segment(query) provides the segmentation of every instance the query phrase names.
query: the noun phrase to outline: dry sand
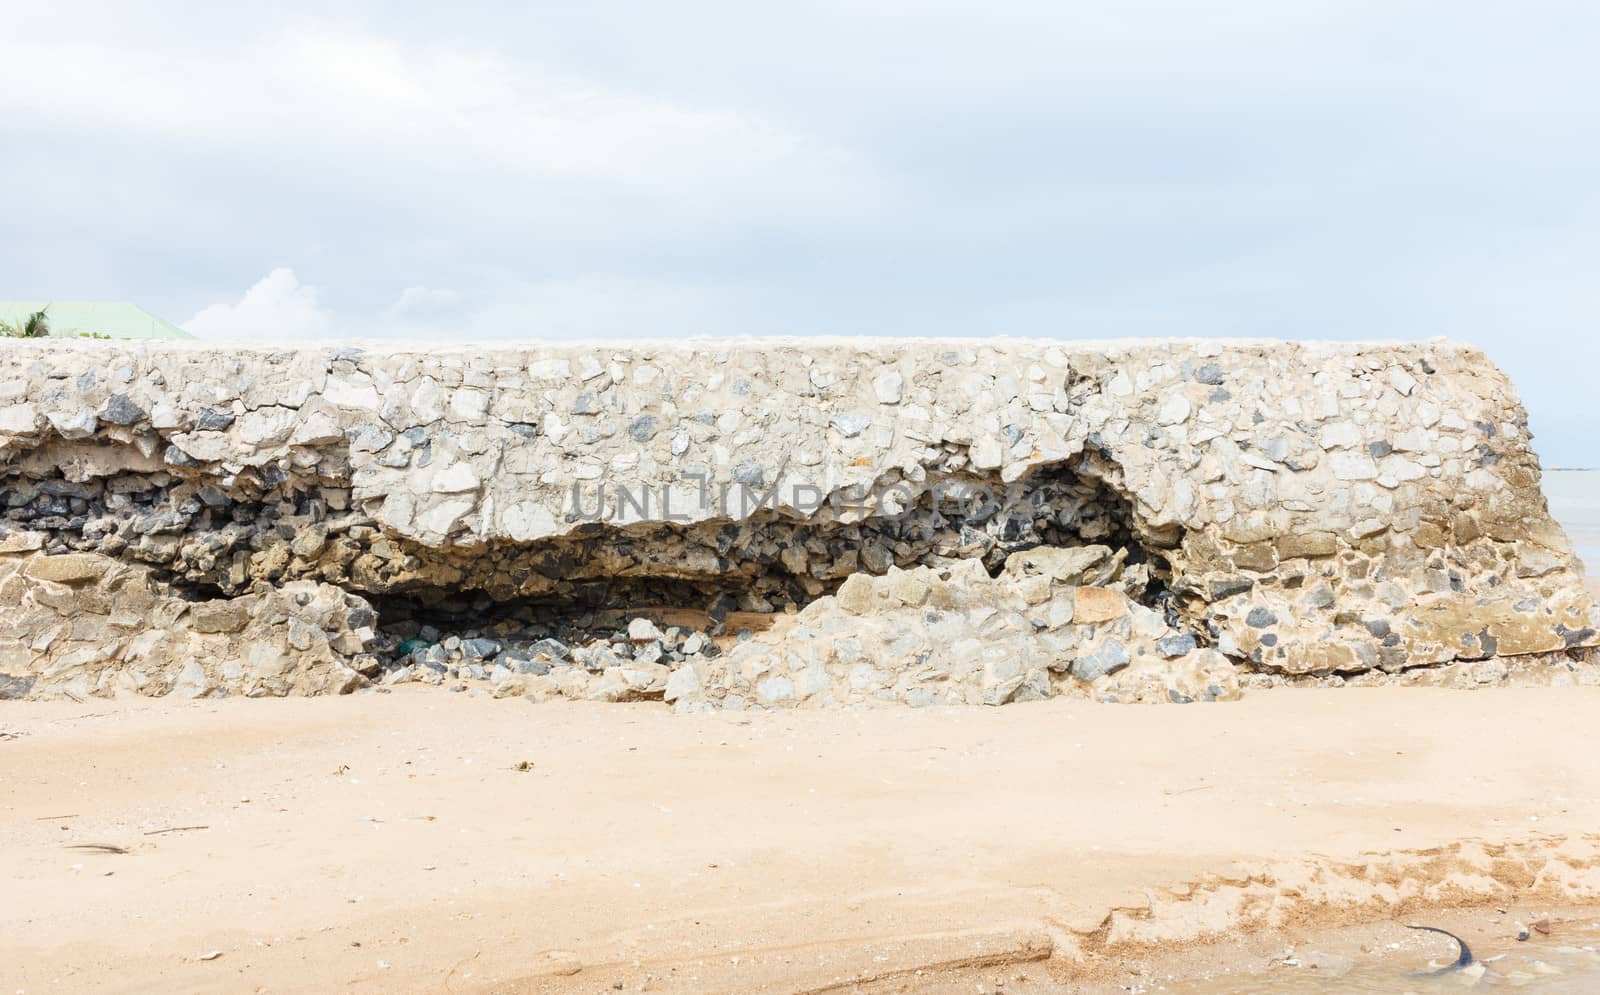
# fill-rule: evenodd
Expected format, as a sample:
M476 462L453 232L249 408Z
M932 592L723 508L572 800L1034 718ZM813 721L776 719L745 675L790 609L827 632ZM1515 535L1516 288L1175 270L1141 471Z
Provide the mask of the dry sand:
M540 704L412 688L336 699L8 703L0 708L0 992L389 992L962 990L999 969L1013 992L1073 990L1141 957L1172 953L1210 935L1388 918L1430 907L1550 902L1555 894L1596 894L1600 769L1593 756L1600 690L1535 688L1464 692L1401 688L1259 691L1234 704L1139 707L1066 700L992 708L671 716L662 705Z

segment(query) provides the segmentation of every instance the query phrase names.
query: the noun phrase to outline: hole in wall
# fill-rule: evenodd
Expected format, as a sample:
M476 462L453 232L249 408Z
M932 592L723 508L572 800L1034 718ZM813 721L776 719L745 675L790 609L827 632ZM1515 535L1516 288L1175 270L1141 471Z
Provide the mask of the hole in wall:
M89 550L145 565L175 590L195 599L225 596L301 578L324 581L369 598L377 612L384 653L397 657L420 640L489 639L517 647L551 637L568 643L613 638L632 616L647 615L682 629L731 639L835 591L851 573L948 565L975 558L994 576L1013 553L1041 546L1108 545L1123 562L1122 586L1137 600L1176 619L1169 566L1159 547L1143 542L1131 507L1096 456L1044 466L1014 483L1002 484L996 476L930 473L920 482L880 480L874 492L836 494L806 518L787 517L764 507L746 519L622 525L586 522L567 535L528 543L493 541L480 546L434 548L382 532L361 515L335 507L337 496L299 481L251 478L234 493L172 473L123 473L84 482L9 477L0 526L46 530L51 551ZM882 508L890 490L899 495L895 513L858 516L852 507Z

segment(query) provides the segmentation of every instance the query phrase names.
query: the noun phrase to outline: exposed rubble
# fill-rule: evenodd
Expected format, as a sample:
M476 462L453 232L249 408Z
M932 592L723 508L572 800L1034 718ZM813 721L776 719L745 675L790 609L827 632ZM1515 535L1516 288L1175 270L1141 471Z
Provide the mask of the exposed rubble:
M0 356L0 694L320 694L414 681L514 695L667 700L680 710L867 704L999 703L1070 693L1120 701L1209 701L1269 682L1593 680L1586 654L1600 625L1569 544L1546 511L1523 412L1508 381L1477 351L1448 343L1369 345L1238 342L1041 343L880 340L386 351L14 342Z

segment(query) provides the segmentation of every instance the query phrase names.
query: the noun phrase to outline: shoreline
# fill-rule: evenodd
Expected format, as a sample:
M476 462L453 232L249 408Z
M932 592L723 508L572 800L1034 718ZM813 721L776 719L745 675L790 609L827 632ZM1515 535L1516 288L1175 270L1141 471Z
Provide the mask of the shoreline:
M1115 995L1129 991L1220 994L1237 990L1229 986L1255 984L1253 991L1267 992L1286 985L1327 985L1353 974L1399 982L1414 973L1435 970L1448 961L1455 944L1408 926L1419 923L1448 930L1469 941L1475 959L1460 978L1441 983L1471 982L1492 971L1501 983L1526 983L1530 972L1523 961L1559 960L1577 941L1586 945L1576 969L1593 972L1600 967L1600 953L1592 952L1600 932L1600 902L1553 904L1505 898L1466 904L1439 903L1414 906L1407 915L1350 915L1330 908L1275 927L1258 926L1167 948L1123 949L1115 956L1064 956L1045 936L1023 930L993 932L973 955L940 961L936 955L922 965L863 972L858 979L804 989L804 995L845 992L855 995L962 995L976 991ZM481 992L511 993L553 991L533 978L516 984L484 986ZM1543 923L1546 934L1528 928L1533 922ZM1295 991L1344 990L1296 987ZM1535 968L1534 974L1557 973Z
M7 991L463 991L731 991L892 990L919 969L961 978L999 963L1031 963L1026 991L1089 982L1096 961L1137 964L1202 946L1205 936L1339 923L1292 906L1323 888L1330 908L1363 918L1512 900L1552 907L1600 897L1593 826L1600 825L1600 773L1586 759L1598 689L1501 688L1472 692L1386 687L1253 691L1238 703L1149 707L1057 700L1004 707L674 716L657 704L528 703L415 688L345 698L205 701L13 702L0 709L0 825L9 840L0 867L16 896L0 921L0 981ZM1559 895L1533 870L1558 851L1570 867ZM1461 840L1510 841L1500 858ZM128 848L126 855L67 849L99 844ZM1386 866L1375 883L1348 868Z

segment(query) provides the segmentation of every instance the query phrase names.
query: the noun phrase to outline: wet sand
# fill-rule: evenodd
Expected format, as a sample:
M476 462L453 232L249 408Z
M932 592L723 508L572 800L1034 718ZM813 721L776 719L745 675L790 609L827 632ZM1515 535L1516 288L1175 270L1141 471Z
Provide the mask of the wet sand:
M1542 910L1538 919L1530 919L1526 910L1483 908L1424 913L1425 924L1450 931L1469 944L1473 963L1453 971L1460 949L1453 940L1434 932L1408 929L1402 922L1380 921L1342 927L1290 931L1288 936L1250 935L1147 965L1135 981L1148 991L1184 995L1394 995L1451 995L1467 990L1514 988L1532 995L1590 995L1600 987L1600 911L1592 907Z
M1556 849L1578 890L1591 887L1600 791L1592 734L1600 690L1530 688L1467 692L1404 688L1256 691L1237 704L1138 707L1064 701L984 708L671 716L662 705L541 704L412 688L333 699L8 703L0 711L0 992L213 991L708 991L929 990L1003 967L1012 991L1074 990L1084 978L1105 981L1138 956L1169 956L1215 934L1344 923L1442 907L1544 900L1530 871ZM1462 840L1517 842L1498 863ZM1362 851L1434 851L1370 864Z

